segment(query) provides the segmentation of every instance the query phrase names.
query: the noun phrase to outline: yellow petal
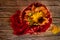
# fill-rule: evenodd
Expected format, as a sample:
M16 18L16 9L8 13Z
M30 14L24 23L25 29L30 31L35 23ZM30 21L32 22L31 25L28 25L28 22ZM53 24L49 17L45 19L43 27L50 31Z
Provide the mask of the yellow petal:
M53 26L52 30L51 30L53 34L56 34L60 32L60 28L56 26Z
M38 22L38 18L43 16L43 13L42 12L38 12L34 14L32 15L34 16L30 16L33 18L33 21Z

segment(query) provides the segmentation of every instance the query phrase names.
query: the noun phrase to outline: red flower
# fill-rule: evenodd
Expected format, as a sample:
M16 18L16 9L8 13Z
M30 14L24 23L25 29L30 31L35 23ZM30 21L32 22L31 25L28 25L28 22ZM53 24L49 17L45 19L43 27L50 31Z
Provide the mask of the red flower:
M23 10L21 13L20 10L17 10L17 12L11 17L11 26L13 30L15 35L16 34L17 35L27 34L27 33L33 34L34 32L45 32L50 27L50 25L52 23L52 18L50 17L51 16L50 13L47 8L45 7L45 5L39 3L34 3L28 6L25 10ZM43 6L47 10L47 14L46 11L42 11L46 13L47 16L44 16L45 18L47 18L49 22L48 23L44 23L44 25L34 25L32 24L32 25L27 24L27 21L25 21L26 13L25 12L26 10L31 10L34 11L36 7L36 8L40 6ZM35 8L32 8L33 5L35 6ZM44 21L42 21L43 19L40 19L41 21L44 22ZM39 16L37 17L38 20L38 17L41 17ZM43 8L42 10L44 10ZM32 22L35 23L35 22ZM38 11L38 10L37 10ZM35 16L35 15L34 15ZM43 17L43 16L42 16ZM33 17L34 18L34 17ZM32 20L33 20L33 19ZM34 20L35 21L35 20ZM29 22L29 21L28 21ZM39 23L39 22L38 23ZM41 24L41 23L40 24Z

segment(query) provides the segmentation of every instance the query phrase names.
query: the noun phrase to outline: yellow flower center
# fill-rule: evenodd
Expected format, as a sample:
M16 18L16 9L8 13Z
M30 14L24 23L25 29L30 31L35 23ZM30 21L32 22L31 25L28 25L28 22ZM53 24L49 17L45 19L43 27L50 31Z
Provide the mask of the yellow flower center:
M42 12L38 12L34 14L32 15L34 16L31 16L33 21L36 22L38 22L38 18L43 17L43 13Z
M45 17L47 12L47 10L45 14L45 10L44 12L43 9L46 10L43 6L42 8L39 7L35 8L35 10L33 10L34 8L34 6L32 10L28 10L24 12L26 12L26 15L28 15L27 19L29 23L29 24L34 25L44 25L44 24L49 22L47 18Z

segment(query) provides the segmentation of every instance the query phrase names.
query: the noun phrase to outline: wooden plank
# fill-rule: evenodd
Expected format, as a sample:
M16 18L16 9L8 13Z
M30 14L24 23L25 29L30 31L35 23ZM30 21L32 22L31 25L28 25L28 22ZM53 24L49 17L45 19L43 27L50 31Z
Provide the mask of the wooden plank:
M4 6L26 6L34 2L38 2L46 5L55 6L60 6L60 1L58 0L2 0L0 1L1 7Z
M0 7L5 6L9 6L9 5L13 7L17 5L16 0L0 0Z
M12 35L13 34L13 30L7 30L9 29L5 30L0 30L0 36L3 35L10 35L8 34Z
M24 8L30 4L34 2L41 2L42 4L45 4L48 8L51 11L53 18L53 23L60 26L60 0L0 0L0 40L60 40L60 36L53 36L53 35L50 35L50 36L36 36L36 35L32 36L30 35L30 36L29 35L23 35L23 36L16 36L12 34L13 31L12 31L12 28L10 27L10 21L9 18L11 15L13 15L18 8L19 10L23 10L23 8ZM45 35L45 34L42 34L42 35ZM48 33L49 34L49 33ZM46 35L47 35L47 34Z
M1 26L0 29L1 30L12 30L11 26L10 25L6 26L4 26L5 24ZM58 26L59 27L60 27L60 23L52 23ZM7 25L7 24L6 23L6 25Z
M13 29L9 26L11 26L10 23L10 22L9 18L0 18L0 29Z
M57 1L51 1L53 0L49 1L51 0L47 1L41 1L42 4L53 6L60 6L59 2L60 4L60 1L55 0ZM39 2L39 1L38 0L38 2Z
M10 17L16 13L14 12L0 12L0 18L6 17L6 18Z
M26 36L25 34L26 38L30 36L34 37L35 36L40 37L38 36L42 37L46 37L55 36L60 36L60 35L55 35L51 33L53 32L47 32L49 31L45 32L41 32L40 34L33 35L30 35L26 34ZM5 36L9 35L12 36L10 35L14 35L13 32L13 30L0 30L0 36L4 35L2 36L7 35ZM20 36L23 37L24 37L24 35Z
M19 8L13 8L11 7L7 8L9 7L4 8L6 7L0 7L0 12L14 12Z
M38 2L44 4L48 6L48 5L51 6L60 6L59 2L60 4L60 2L56 0L52 1L54 0L26 0L28 1L21 0L23 1L20 0L18 1L17 2L18 6L25 6L29 5L34 2ZM22 5L23 4L25 5Z
M37 37L28 37L26 38L16 37L11 40L16 40L14 39L19 40L58 40L56 39L60 40L60 36L56 36L52 37L54 36L50 37L39 37L35 36Z
M56 39L60 40L60 36L56 36L46 37L36 37L38 36L34 37L27 37L27 39L25 35L24 37L26 38L18 37L19 36L12 37L12 36L8 38L5 36L1 37L2 40L58 40Z
M21 10L21 11L25 8L27 7L25 6L23 7L0 7L1 8L0 11L0 17L9 17L14 14L17 9ZM60 17L60 6L46 6L51 13L53 17Z
M33 39L36 40L43 40L41 39L46 40L46 39L49 40L47 39L52 40L57 40L58 39L59 40L60 38L60 36L56 35L50 34L50 32L45 32L38 35L26 35L28 34L24 35L18 36L12 34L12 30L0 30L0 39L2 39L9 40L7 39L12 40L28 40L26 39L30 40L28 39L33 40Z
M10 19L8 18L0 18L0 30L11 30L12 29L10 23L11 25ZM53 24L57 24L55 25L60 26L60 18L53 18Z
M12 30L0 30L0 40L11 40L11 37L12 39L14 35L13 34Z
M47 6L47 7L51 13L52 15L52 17L58 17L59 16L60 18L60 14L58 13L60 13L59 9L60 11L60 7L54 6L49 7L51 6Z
M0 18L0 26L4 25L4 27L7 23L7 26L10 25L10 18ZM53 18L53 22L56 23L60 23L60 18Z
M60 18L53 18L53 23L60 23Z

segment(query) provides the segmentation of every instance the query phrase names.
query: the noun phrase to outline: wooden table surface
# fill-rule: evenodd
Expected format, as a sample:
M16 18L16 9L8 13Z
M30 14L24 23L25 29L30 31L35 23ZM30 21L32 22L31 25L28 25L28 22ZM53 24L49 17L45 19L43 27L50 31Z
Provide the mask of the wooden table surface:
M60 0L0 0L0 40L60 40L60 36L59 35L55 35L43 36L25 36L27 35L20 36L16 36L11 33L13 32L11 27L10 26L10 16L12 16L15 12L15 11L19 9L20 11L21 9L21 11L29 5L34 2L38 2L43 4L46 5L47 9L48 8L52 15L53 19L53 23L51 24L57 24L55 25L60 26ZM43 35L44 35L44 34L43 33Z

